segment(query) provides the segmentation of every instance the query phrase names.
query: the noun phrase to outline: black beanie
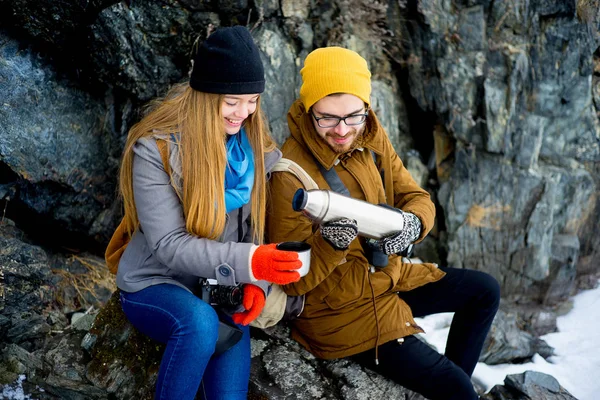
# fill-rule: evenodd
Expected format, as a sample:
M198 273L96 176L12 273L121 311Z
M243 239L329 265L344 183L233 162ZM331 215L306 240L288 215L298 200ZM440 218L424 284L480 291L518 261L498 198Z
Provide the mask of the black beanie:
M209 93L228 94L248 94L263 93L265 84L264 71L258 50L248 29L242 26L232 26L234 27L219 28L206 39L199 48L194 58L193 67L190 78L190 86L196 90Z

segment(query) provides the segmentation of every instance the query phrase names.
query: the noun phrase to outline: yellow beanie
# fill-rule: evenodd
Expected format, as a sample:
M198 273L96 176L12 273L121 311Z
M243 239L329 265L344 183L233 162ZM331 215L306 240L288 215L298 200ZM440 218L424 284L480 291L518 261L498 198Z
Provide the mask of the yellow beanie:
M303 81L300 91L300 99L307 111L319 100L331 94L338 93L347 93L357 96L369 106L370 102L371 84L370 79L371 75L366 60L354 51L339 47L326 47L314 50L305 59L304 66L300 71Z

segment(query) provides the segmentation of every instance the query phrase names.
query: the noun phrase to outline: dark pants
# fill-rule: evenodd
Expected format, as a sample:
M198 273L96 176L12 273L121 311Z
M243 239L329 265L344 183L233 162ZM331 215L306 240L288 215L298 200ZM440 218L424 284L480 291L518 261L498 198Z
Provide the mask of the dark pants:
M496 280L488 274L478 271L450 268L440 268L447 273L440 281L428 284L410 291L399 293L400 297L410 306L414 316L419 317L446 312L454 312L444 356L413 336L405 337L403 344L395 340L381 345L378 350L379 365L374 365L375 353L374 349L358 354L352 357L357 362L378 372L403 386L433 400L440 399L470 400L479 398L473 388L470 378L480 355L482 347L499 305L500 289Z

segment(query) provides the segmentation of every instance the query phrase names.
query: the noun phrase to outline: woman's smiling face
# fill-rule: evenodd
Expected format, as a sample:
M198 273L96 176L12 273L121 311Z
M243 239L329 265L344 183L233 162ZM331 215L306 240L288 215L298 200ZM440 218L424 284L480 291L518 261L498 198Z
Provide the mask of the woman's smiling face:
M245 120L256 111L259 94L245 94L243 95L225 95L222 104L222 113L224 120L224 124L226 133L233 136L239 132Z

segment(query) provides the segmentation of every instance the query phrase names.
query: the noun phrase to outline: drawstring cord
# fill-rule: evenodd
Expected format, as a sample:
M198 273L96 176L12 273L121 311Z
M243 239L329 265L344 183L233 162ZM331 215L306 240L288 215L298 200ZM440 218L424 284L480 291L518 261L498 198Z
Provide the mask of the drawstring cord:
M378 354L378 349L380 338L380 330L376 304L375 299L375 295L373 286L371 280L371 274L368 274L369 285L371 290L372 298L372 302L374 310L376 325L377 332L375 348L375 365L377 366L379 365Z
M205 399L207 398L206 393L204 382L203 378L201 381L201 388L204 400Z

